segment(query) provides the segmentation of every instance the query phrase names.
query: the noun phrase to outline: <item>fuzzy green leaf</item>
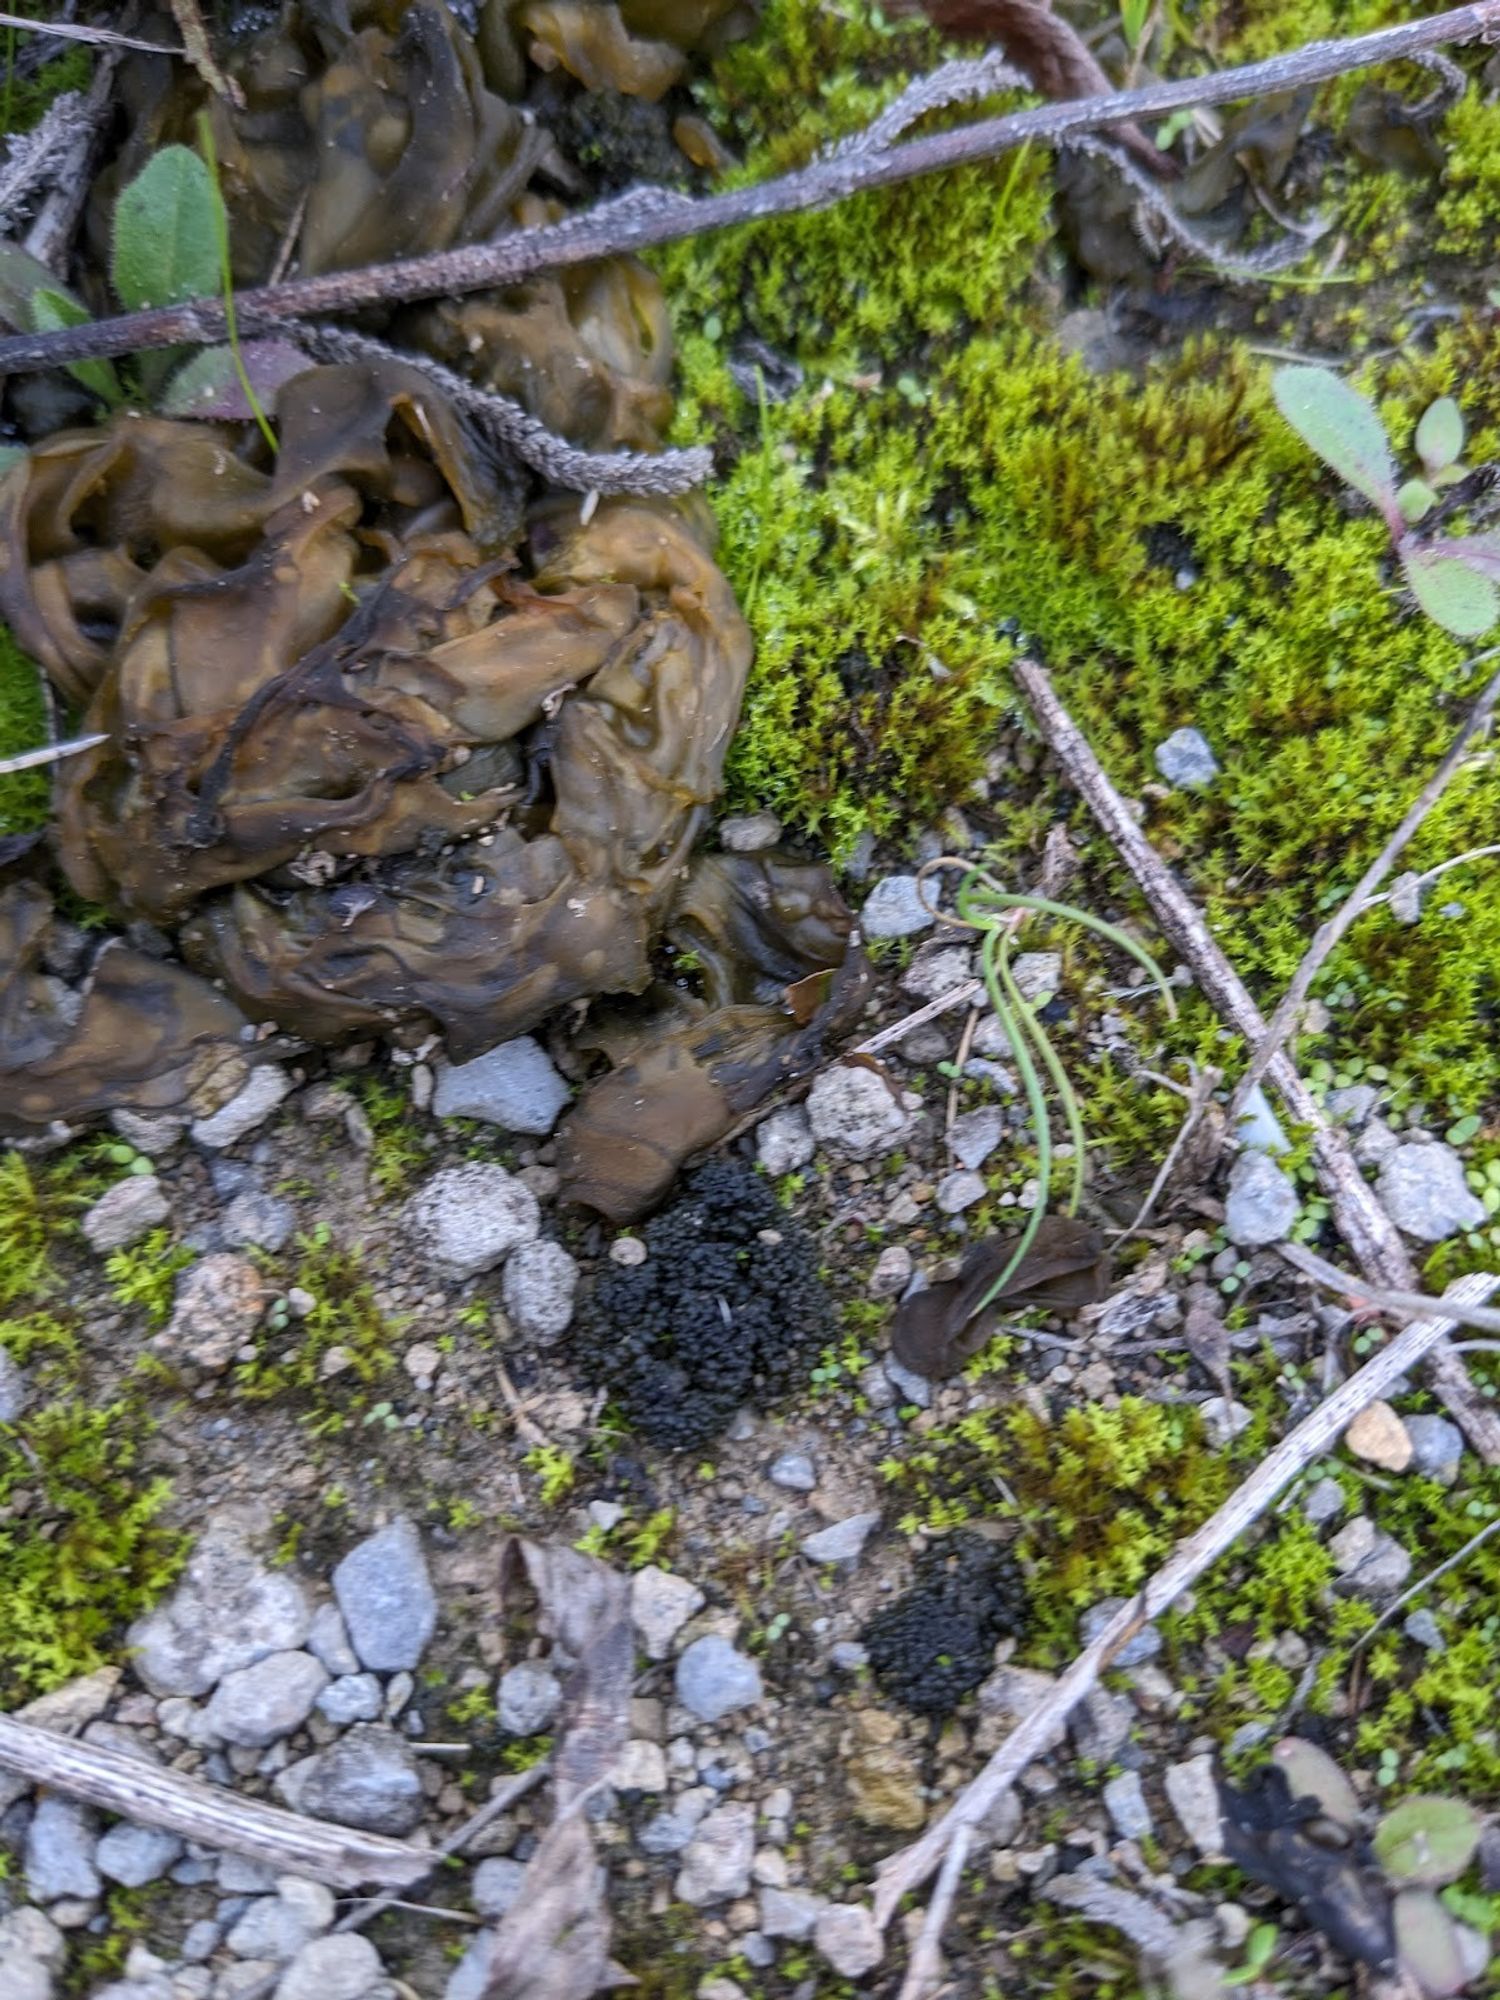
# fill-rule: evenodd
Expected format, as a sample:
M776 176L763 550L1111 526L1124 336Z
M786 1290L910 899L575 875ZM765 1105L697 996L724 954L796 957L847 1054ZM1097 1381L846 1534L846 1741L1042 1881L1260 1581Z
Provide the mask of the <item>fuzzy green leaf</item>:
M1424 413L1418 424L1415 440L1417 452L1430 475L1452 464L1459 458L1464 442L1464 421L1456 403L1452 397L1443 397L1433 402Z
M1383 1817L1372 1838L1373 1851L1386 1873L1393 1881L1428 1887L1441 1887L1458 1879L1468 1867L1477 1850L1484 1825L1480 1815L1463 1801L1435 1795L1420 1795L1403 1801Z
M42 287L33 294L30 304L33 329L40 333L52 332L89 323L91 314L63 290ZM122 392L113 365L106 360L86 360L68 364L68 371L84 386L110 404L122 401Z
M123 305L132 311L210 295L219 289L219 268L213 185L207 167L198 155L182 145L164 147L120 194L115 208L112 274L114 288Z
M1321 459L1389 518L1393 508L1396 483L1394 462L1385 429L1372 403L1329 370L1304 365L1278 368L1272 376L1273 395L1282 415Z
M1420 478L1412 478L1403 483L1396 496L1396 503L1404 521L1411 525L1417 525L1437 503L1438 495L1428 482Z
M1500 616L1500 594L1495 584L1457 556L1440 554L1422 548L1403 552L1403 563L1407 580L1422 610L1444 629L1461 638L1477 638L1490 630Z
M1402 1890L1394 1899L1392 1915L1399 1967L1414 1981L1426 2000L1444 2000L1461 1992L1468 1982L1463 1952L1453 1920L1430 1889L1415 1888Z

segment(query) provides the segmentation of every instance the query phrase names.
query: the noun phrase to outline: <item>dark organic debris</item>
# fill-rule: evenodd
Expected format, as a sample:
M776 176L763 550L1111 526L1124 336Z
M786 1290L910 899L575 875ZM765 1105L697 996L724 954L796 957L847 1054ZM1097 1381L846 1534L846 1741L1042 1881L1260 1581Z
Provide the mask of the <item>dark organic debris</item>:
M793 1390L818 1351L834 1337L834 1323L810 1239L781 1209L763 1179L732 1162L718 1159L689 1174L678 1199L643 1227L647 1256L638 1266L607 1268L584 1307L574 1339L574 1355L591 1380L604 1385L632 1427L661 1449L685 1449L708 1442L748 1403L762 1407Z
M1225 1852L1238 1867L1300 1906L1305 1916L1345 1955L1376 1970L1391 1970L1396 1954L1390 1895L1366 1843L1327 1818L1315 1798L1293 1798L1284 1767L1273 1763L1259 1767L1240 1790L1220 1781Z
M873 1674L885 1694L920 1714L946 1715L991 1672L996 1641L1024 1630L1027 1595L1019 1566L1001 1547L978 1536L960 1534L936 1542L919 1558L915 1583L898 1601L874 1617L862 1635Z
M1009 1263L1017 1238L984 1238L969 1247L958 1276L909 1295L897 1310L892 1331L892 1349L900 1364L933 1380L952 1375L987 1343L1001 1308L1019 1311L1036 1308L1070 1314L1107 1296L1110 1264L1101 1231L1067 1216L1048 1216L1040 1223L1034 1242L999 1295L981 1309L980 1302Z

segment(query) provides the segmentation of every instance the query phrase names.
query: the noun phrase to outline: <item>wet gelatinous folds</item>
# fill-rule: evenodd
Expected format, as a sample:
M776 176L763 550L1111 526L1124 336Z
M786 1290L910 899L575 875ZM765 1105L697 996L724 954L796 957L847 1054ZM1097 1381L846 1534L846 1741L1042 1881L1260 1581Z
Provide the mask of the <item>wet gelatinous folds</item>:
M0 1077L13 1130L127 1103L182 1103L241 1074L255 1022L311 1040L442 1030L457 1060L532 1028L567 1002L645 996L579 1036L615 1063L562 1135L570 1190L622 1218L659 1198L688 1148L709 1143L859 1006L863 974L846 952L850 921L825 869L779 856L695 859L738 719L751 654L747 627L710 553L711 523L699 504L615 498L591 510L494 455L419 368L363 358L295 373L275 394L275 457L252 424L172 420L132 410L37 438L0 484L0 613L98 747L58 769L52 848L70 889L123 921L142 919L176 937L185 966L109 945L66 987L39 848L16 857L0 893ZM228 54L247 106L214 105L241 278L262 278L289 231L305 273L426 250L560 211L523 186L544 149L513 103L526 67L505 15L488 9L472 43L445 9L415 1L353 14L305 3ZM443 359L588 449L653 449L670 417L670 338L656 280L620 261L402 315L386 337ZM512 18L581 83L659 98L703 34L725 31L725 7L529 7ZM151 57L127 71L128 137L92 201L91 235L105 241L112 195L154 146L189 133L202 87ZM702 987L691 999L660 980L665 944L695 951Z

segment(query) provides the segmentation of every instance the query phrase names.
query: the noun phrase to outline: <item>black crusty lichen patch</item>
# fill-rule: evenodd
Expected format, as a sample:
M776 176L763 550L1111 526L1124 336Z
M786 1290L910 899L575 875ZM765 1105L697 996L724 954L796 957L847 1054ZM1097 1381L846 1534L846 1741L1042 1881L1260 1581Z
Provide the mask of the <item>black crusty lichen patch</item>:
M594 1381L603 1384L631 1427L654 1445L671 1450L697 1447L719 1434L744 1405L766 1407L806 1380L807 1365L836 1335L830 1304L820 1280L812 1244L805 1231L783 1212L763 1179L732 1162L716 1159L686 1177L681 1196L640 1231L648 1254L638 1266L611 1267L598 1281L581 1315L574 1351L579 1364Z
M1019 1566L1003 1549L975 1535L955 1535L939 1541L918 1557L915 1583L902 1597L870 1621L863 1635L873 1676L884 1693L916 1713L945 1716L992 1671L995 1643L1024 1629L1027 1591Z

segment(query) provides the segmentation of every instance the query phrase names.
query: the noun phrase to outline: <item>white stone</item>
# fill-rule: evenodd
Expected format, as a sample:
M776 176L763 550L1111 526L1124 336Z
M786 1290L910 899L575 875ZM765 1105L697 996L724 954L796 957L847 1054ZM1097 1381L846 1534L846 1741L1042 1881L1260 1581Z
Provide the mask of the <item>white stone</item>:
M816 1562L840 1562L857 1560L870 1534L880 1525L881 1510L875 1509L848 1517L803 1538L799 1544L802 1554Z
M983 1175L975 1171L960 1169L944 1175L937 1184L935 1195L936 1206L944 1213L952 1215L960 1213L984 1199L988 1191Z
M368 2000L383 1970L378 1952L369 1940L353 1932L314 1939L301 1949L276 1988L274 2000Z
M893 1149L908 1129L908 1117L882 1076L868 1068L837 1064L819 1074L812 1085L806 1104L812 1132L818 1143L844 1158L861 1159Z
M438 1118L465 1117L484 1120L516 1133L543 1137L551 1132L570 1098L569 1087L541 1045L529 1035L502 1044L463 1064L444 1067L437 1078L433 1107Z
M648 1658L658 1661L669 1658L676 1635L705 1602L704 1593L688 1579L648 1564L631 1578L631 1617Z
M1153 755L1158 770L1167 783L1175 787L1196 790L1208 788L1219 774L1220 767L1211 747L1201 731L1191 725L1179 728L1155 747Z
M698 1907L743 1897L749 1892L754 1850L755 1809L747 1803L729 1802L706 1816L683 1851L682 1866L673 1886L675 1898Z
M407 1210L409 1233L416 1249L443 1273L462 1280L490 1269L518 1247L539 1237L541 1216L535 1195L515 1176L493 1163L472 1162L440 1170L416 1193Z
M193 1121L190 1129L193 1140L201 1146L215 1150L227 1148L266 1121L291 1091L292 1084L285 1071L273 1065L261 1065L253 1070L245 1086L214 1114Z
M1288 1174L1266 1152L1244 1151L1237 1157L1231 1170L1225 1208L1225 1229L1231 1240L1241 1248L1261 1248L1287 1238L1302 1206L1296 1187Z
M806 1110L798 1105L785 1107L774 1112L759 1125L756 1132L757 1162L771 1178L777 1179L808 1164L816 1151L816 1142Z
M264 1748L299 1729L329 1680L326 1669L309 1653L300 1650L275 1652L248 1667L227 1674L217 1686L205 1712L205 1725L212 1734L224 1742L241 1747Z
M859 926L863 935L870 940L894 940L916 935L932 927L935 917L924 899L923 890L935 903L939 884L933 877L923 886L913 874L887 876L874 885L860 913Z
M540 1345L549 1345L561 1337L572 1322L580 1268L569 1252L552 1239L542 1238L518 1246L507 1259L501 1281L504 1306L517 1332Z
M760 852L775 847L782 835L782 823L774 814L764 811L752 814L729 817L720 822L716 830L722 847L728 852L749 853Z
M84 1215L81 1226L85 1238L96 1255L102 1256L136 1242L167 1219L170 1209L160 1182L154 1175L130 1175L111 1186Z
M658 1794L667 1790L669 1783L664 1752L660 1745L644 1738L628 1739L609 1781L619 1791Z
M1489 1219L1483 1204L1467 1185L1462 1160L1456 1151L1446 1144L1413 1142L1397 1145L1382 1162L1376 1187L1377 1198L1398 1228L1421 1241L1436 1243L1462 1230L1477 1229Z
M870 1911L861 1904L830 1904L818 1915L813 1934L814 1947L836 1973L845 1979L860 1979L880 1963L883 1956L883 1939Z
M1212 1754L1204 1753L1167 1768L1162 1781L1168 1801L1184 1832L1203 1858L1222 1856L1222 1813Z

